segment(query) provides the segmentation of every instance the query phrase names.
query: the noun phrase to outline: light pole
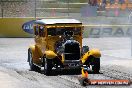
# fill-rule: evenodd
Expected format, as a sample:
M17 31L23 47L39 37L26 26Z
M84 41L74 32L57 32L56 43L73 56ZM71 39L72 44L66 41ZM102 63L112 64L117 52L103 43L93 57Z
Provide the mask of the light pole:
M35 21L36 19L36 0L35 1L35 8L34 6L35 14Z
M3 1L1 1L1 15L3 19Z
M68 1L68 18L69 16L69 0Z
M132 10L128 17L128 23L131 24L131 22ZM131 57L132 55L132 34L130 33L131 45Z

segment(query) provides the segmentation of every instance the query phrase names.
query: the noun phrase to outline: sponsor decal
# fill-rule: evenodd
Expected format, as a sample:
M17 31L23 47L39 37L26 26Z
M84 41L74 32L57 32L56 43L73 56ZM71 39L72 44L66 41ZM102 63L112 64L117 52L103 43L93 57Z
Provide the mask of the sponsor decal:
M121 80L122 79L116 80L112 79L114 80L90 80L90 84L93 85L130 85L131 82L128 80L123 79Z
M33 32L33 25L35 21L36 20L32 20L32 21L27 22L22 25L22 29L26 32L32 34L33 34L34 30Z
M90 79L89 80L89 75L87 69L83 68L82 67L81 74L82 72L82 77L79 77L79 81L82 86L95 85L126 85L126 86L131 84L132 82L130 80L124 79L92 79L94 80Z
M113 28L109 27L107 28L90 28L89 32L88 30L89 34L88 32L88 37L132 37L132 28L129 27L125 28L119 27ZM86 28L86 30L87 30L87 29Z

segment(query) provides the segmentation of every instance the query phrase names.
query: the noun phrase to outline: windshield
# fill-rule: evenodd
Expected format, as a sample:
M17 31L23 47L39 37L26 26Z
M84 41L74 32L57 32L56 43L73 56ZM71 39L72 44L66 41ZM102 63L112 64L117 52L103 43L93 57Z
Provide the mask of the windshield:
M60 35L64 35L65 31L66 32L72 31L74 35L81 35L81 27L63 27L59 28L47 28L47 34L53 36Z

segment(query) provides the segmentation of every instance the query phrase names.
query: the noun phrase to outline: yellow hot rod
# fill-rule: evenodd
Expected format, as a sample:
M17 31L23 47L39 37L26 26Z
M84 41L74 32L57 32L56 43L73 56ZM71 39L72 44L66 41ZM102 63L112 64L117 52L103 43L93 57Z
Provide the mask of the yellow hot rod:
M44 72L46 75L50 75L53 70L53 68L56 69L74 69L83 67L88 68L92 67L92 69L94 73L98 73L100 69L100 60L101 54L99 50L97 49L91 49L90 51L88 46L82 46L82 35L84 27L83 27L81 22L77 20L73 19L41 19L35 21L33 26L35 38L35 44L30 46L28 50L28 60L30 68L33 71L38 71L38 73L41 69L41 67L44 67Z

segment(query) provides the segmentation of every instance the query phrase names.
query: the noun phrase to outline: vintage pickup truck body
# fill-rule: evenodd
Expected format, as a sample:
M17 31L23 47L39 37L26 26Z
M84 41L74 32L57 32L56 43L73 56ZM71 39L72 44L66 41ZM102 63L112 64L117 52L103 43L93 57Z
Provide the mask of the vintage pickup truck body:
M80 67L90 68L92 65L92 70L96 73L98 73L100 69L100 59L101 55L99 50L97 49L91 49L90 51L88 46L82 46L82 39L83 39L82 35L84 27L83 27L81 22L77 20L73 19L39 19L41 20L36 20L33 27L34 31L35 44L29 46L28 53L28 60L30 67L31 70L36 71L40 71L41 67L44 67L44 71L46 75L50 75L50 73L54 70L52 70L53 68L58 69L62 68L63 69L82 68Z

